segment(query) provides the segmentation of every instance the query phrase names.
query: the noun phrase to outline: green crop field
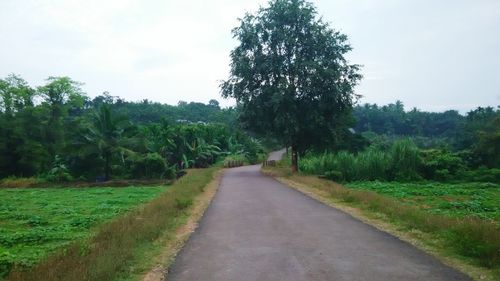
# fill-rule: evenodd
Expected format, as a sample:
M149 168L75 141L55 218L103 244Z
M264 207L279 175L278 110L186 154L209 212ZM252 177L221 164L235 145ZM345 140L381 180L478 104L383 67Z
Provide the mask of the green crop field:
M150 200L166 189L166 187L133 187L117 188L106 187L102 188L47 188L13 189L0 189L0 274L3 266L13 263L28 265L33 264L48 253L74 240L87 237L93 233L93 229L98 225L140 204Z
M368 190L396 198L400 199L405 203L411 205L415 205L431 213L462 217L467 216L473 216L489 220L500 221L500 185L489 183L439 183L435 182L421 183L411 183L383 182L374 181L370 182L355 182L347 184L347 187L355 189Z

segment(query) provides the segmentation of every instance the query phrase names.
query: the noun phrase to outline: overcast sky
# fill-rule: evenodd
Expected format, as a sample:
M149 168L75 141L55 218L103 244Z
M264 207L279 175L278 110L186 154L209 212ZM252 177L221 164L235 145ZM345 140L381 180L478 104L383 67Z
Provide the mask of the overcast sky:
M67 76L84 83L84 89L91 98L105 91L132 101L144 99L174 104L180 100L206 102L214 97L223 105L233 105L234 101L221 99L218 87L219 81L228 77L229 52L237 44L229 31L238 24L237 19L247 11L251 12L268 1L240 0L180 1L174 0L0 0L0 78L12 73L19 74L33 86L41 85L48 76ZM425 110L438 111L453 108L464 112L478 106L496 106L500 104L500 0L316 0L319 14L335 28L348 35L354 49L348 57L351 62L363 65L364 79L356 91L364 96L361 102L385 104L399 99L409 108L414 106Z

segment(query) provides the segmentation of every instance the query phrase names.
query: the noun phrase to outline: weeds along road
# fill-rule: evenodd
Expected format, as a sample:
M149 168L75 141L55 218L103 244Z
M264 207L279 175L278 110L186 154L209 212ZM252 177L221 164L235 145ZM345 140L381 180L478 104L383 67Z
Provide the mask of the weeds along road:
M256 165L230 169L225 172L217 194L202 219L200 225L179 254L168 275L168 280L211 280L216 281L233 280L378 280L470 280L467 276L443 264L436 259L390 235L361 222L340 211L322 204L260 173L260 166ZM271 159L279 159L283 151L270 154Z

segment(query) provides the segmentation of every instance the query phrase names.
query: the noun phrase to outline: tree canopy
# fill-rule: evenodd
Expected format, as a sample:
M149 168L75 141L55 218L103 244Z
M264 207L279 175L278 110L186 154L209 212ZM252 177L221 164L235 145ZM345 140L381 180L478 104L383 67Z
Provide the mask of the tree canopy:
M4 177L37 177L44 180L54 181L85 180L104 180L122 178L166 178L174 176L181 169L195 167L206 167L226 157L236 157L254 163L263 153L260 143L239 129L235 123L236 117L236 108L221 108L217 100L210 100L207 104L191 102L174 106L145 100L137 102L128 102L106 92L92 99L82 92L79 83L67 77L50 77L43 86L32 88L20 76L10 75L0 81L0 179Z
M245 127L263 135L270 135L280 140L282 144L292 146L293 166L297 169L297 155L311 147L318 147L335 144L349 125L349 114L353 104L357 97L354 91L354 87L360 79L359 66L348 62L344 56L351 48L347 41L347 36L333 29L318 16L316 9L311 3L301 0L272 0L267 7L262 7L254 14L246 14L240 21L240 25L233 30L233 36L239 41L239 45L231 52L231 69L229 78L220 85L223 97L234 97L240 107L241 113L240 119Z

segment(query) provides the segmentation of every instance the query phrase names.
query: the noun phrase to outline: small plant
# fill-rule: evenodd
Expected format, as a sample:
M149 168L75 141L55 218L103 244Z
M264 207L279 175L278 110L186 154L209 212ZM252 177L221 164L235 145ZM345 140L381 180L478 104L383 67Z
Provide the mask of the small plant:
M68 168L67 167L63 162L60 156L56 155L54 163L52 168L47 174L45 177L46 180L50 182L65 182L73 180L73 178L70 173Z
M183 210L187 208L193 204L193 203L192 199L188 198L175 198L175 204L177 209L179 210Z
M324 173L325 178L336 181L343 181L344 178L342 172L338 171L328 171Z

